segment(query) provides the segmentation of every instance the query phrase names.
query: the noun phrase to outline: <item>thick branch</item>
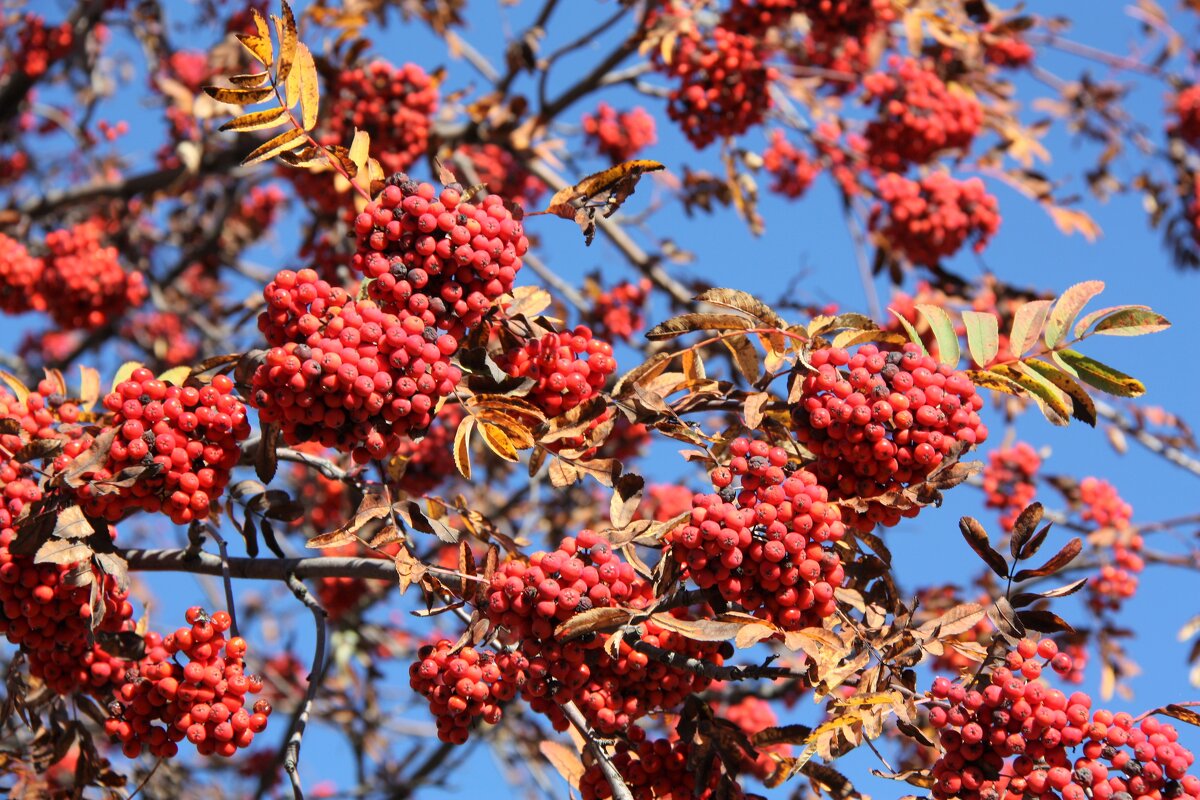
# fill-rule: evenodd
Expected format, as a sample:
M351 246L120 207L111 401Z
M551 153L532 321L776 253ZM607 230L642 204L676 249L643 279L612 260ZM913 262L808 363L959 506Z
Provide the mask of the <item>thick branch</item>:
M559 705L569 722L586 741L612 790L614 800L633 800L632 795L624 780L612 762L606 750L594 737L583 715L572 701Z

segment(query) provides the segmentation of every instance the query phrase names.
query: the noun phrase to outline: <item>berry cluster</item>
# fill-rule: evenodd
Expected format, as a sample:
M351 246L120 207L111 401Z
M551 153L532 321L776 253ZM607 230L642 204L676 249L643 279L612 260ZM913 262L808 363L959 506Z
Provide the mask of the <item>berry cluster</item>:
M247 696L262 692L263 679L245 674L246 641L240 637L225 638L231 623L230 614L220 611L208 616L202 608L192 606L184 616L188 624L164 638L153 632L145 636L145 654L118 690L105 726L107 734L122 742L124 755L135 759L144 749L158 757L171 757L178 751L177 743L186 737L201 755L233 756L239 748L249 748L256 734L265 730L272 707L267 700L259 700L247 709ZM186 657L188 664L181 666L178 659Z
M804 195L820 171L820 165L788 141L783 131L777 129L772 132L769 146L762 154L764 170L772 177L771 191L789 198L795 199Z
M619 338L628 342L633 335L645 327L643 309L650 296L651 284L649 278L642 278L636 283L621 281L605 291L596 281L589 281L587 285L592 305L587 316L596 335L606 339Z
M774 71L764 63L765 56L757 39L730 29L718 26L713 29L709 39L694 29L685 29L677 39L669 61L658 60L659 70L680 82L669 94L668 116L680 125L686 137L698 150L706 147L719 137L737 136L760 122L773 103L768 90Z
M8 184L22 177L29 168L30 162L28 154L22 150L15 150L10 153L0 153L0 185Z
M416 441L407 438L402 444L396 456L406 461L404 472L396 483L400 488L411 496L424 496L457 472L452 451L455 435L464 418L461 406L451 405L444 408L438 417L430 426L424 437Z
M639 106L627 111L618 112L606 103L600 102L594 114L584 114L581 123L585 138L599 154L611 160L614 164L631 159L641 151L656 142L654 118L643 108Z
M653 741L646 740L635 745L620 740L612 761L635 800L656 800L661 797L676 800L708 800L718 796L731 800L739 800L744 794L734 781L721 786L722 771L719 757L715 751L707 756L708 764L694 756L691 744L681 740L660 739ZM609 800L612 796L612 790L598 762L588 767L580 778L579 787L583 800ZM728 790L717 794L722 787Z
M1079 500L1082 505L1081 518L1102 528L1126 529L1130 526L1132 518L1132 507L1120 497L1115 487L1107 481L1093 477L1085 477L1079 484Z
M1172 133L1194 147L1200 147L1200 85L1192 85L1182 90L1173 97L1171 111L1177 119L1171 128Z
M460 188L448 187L439 192L431 185L399 176L354 221L359 246L351 266L371 280L367 292L387 312L399 315L404 322L411 316L460 338L465 328L475 325L495 300L510 291L529 244L520 221L507 209L502 197L493 193L477 204L463 200Z
M1102 566L1099 573L1088 582L1089 597L1088 602L1092 609L1098 612L1104 609L1119 610L1123 601L1132 597L1136 593L1139 583L1138 574L1144 570L1144 560L1140 555L1143 545L1142 536L1132 532L1123 532L1113 544L1112 562Z
M455 650L451 641L444 639L434 644L422 646L409 670L410 686L429 701L430 710L435 718L439 740L461 745L467 741L472 723L477 717L494 726L503 717L502 704L516 697L527 681L528 660L519 652L498 654L469 647Z
M750 737L759 732L779 725L779 720L771 706L765 699L748 694L735 703L714 709L718 716L734 724ZM753 775L761 780L766 780L775 772L779 762L771 756L791 757L792 748L788 743L759 748L756 758L745 753L740 766L741 772Z
M239 444L251 432L244 405L233 395L233 381L220 374L207 385L187 385L182 387L156 379L149 369L138 368L103 399L104 407L114 415L110 424L117 432L103 467L89 475L91 482L79 490L80 503L89 513L116 521L135 508L167 514L177 525L208 517L211 503L221 495L241 454ZM133 485L126 487L107 485L128 468L145 468Z
M806 44L805 63L828 70L832 73L843 73L853 76L861 75L873 66L881 49L875 41L887 35L888 27L897 17L891 0L796 0L797 9L806 15L809 21L809 36ZM839 93L853 89L854 82L831 75L823 84L823 88Z
M914 59L891 56L887 69L867 76L863 79L864 101L877 104L878 116L867 125L865 136L868 146L868 157L872 165L887 170L899 170L910 164L927 164L943 149L967 149L979 130L983 120L982 106L962 91L946 86L934 71Z
M1031 64L1035 56L1035 50L1019 33L1013 32L996 33L991 31L985 30L983 38L985 60L992 65L1003 68L1015 69Z
M45 241L48 252L38 289L42 297L54 299L46 304L47 311L56 324L62 329L96 328L121 315L129 308L140 304L148 294L141 272L126 273L119 263L116 249L101 245L101 225L94 221L47 233Z
M379 159L385 171L391 173L405 170L419 159L427 149L432 118L438 106L437 88L431 77L418 65L409 62L399 67L377 60L364 67L340 72L333 88L329 143L347 145L356 130L365 130L370 134L373 145L379 148Z
M531 173L511 151L492 142L480 145L463 145L456 152L456 160L470 164L480 183L486 186L489 193L512 199L529 207L536 206L548 188L542 180Z
M0 73L4 74L13 69L18 69L30 78L36 78L44 74L54 62L64 57L70 50L74 37L71 23L66 21L56 26L47 26L43 18L35 13L26 13L21 21L17 37L17 52L10 55Z
M976 177L960 182L944 172L934 172L915 182L897 174L888 172L877 180L877 191L880 202L873 208L870 218L870 229L882 236L888 247L917 265L936 266L941 260L957 253L970 239L976 252L981 252L999 228L1000 220L996 198L988 193L982 181Z
M165 365L174 365L191 363L199 356L200 344L179 313L161 311L153 311L137 314L122 327L121 337L134 343L158 362Z
M984 402L967 376L922 354L920 346L909 342L900 351L882 352L874 345L863 345L853 357L843 349L827 348L812 352L809 360L814 369L803 380L801 401L792 413L799 441L818 457L812 469L837 498L869 498L927 477L957 443L981 444L989 433L977 414ZM915 514L916 508L902 512L874 502L854 523L868 529L876 524L895 525L902 514Z
M1007 657L1006 666L991 669L988 685L977 691L938 677L930 692L937 703L928 712L944 752L931 769L936 782L931 793L936 800L993 800L997 798L1040 798L1044 800L1105 800L1138 797L1200 798L1200 779L1187 773L1194 760L1191 752L1179 744L1175 727L1148 716L1138 726L1129 714L1091 709L1092 699L1082 692L1068 696L1038 680L1047 664L1062 676L1073 671L1072 659L1051 640L1023 641Z
M631 726L635 720L656 710L674 708L691 693L703 690L710 682L707 678L654 661L631 645L635 641L720 665L727 649L713 643L695 642L647 620L637 635L627 633L614 660L603 648L609 635L588 636L563 643L553 637L557 625L593 608L619 605L642 610L652 599L652 587L613 552L611 545L591 530L583 530L576 538L564 538L557 551L535 553L528 562L508 561L492 575L483 610L495 628L502 628L501 640L513 643L528 660L528 680L522 693L534 711L547 715L559 730L567 725L558 704L573 700L594 727L605 733L623 732L640 736L642 730ZM683 619L683 611L672 612Z
M1031 446L1024 442L1019 442L1011 447L995 450L989 454L989 460L982 475L987 507L1002 510L1001 525L1006 529L1011 530L1022 510L1033 502L1036 496L1036 476L1041 464L1041 458Z
M45 299L38 289L44 268L43 260L30 255L22 244L0 233L0 312L11 314L19 314L34 310L45 310Z
M450 395L462 374L448 359L458 347L454 336L440 335L419 316L409 315L402 319L383 311L371 301L350 301L327 317L317 331L269 350L253 376L253 402L264 422L279 422L284 439L293 446L310 441L351 453L359 464L398 451L404 434L429 427L438 398Z
M346 290L321 278L315 269L304 269L294 271L285 269L277 273L264 289L265 308L258 317L258 326L270 346L279 348L292 341L299 341L319 332L335 312L349 303L351 298Z
M527 399L551 417L569 411L595 396L601 391L609 375L615 372L616 365L611 344L594 337L590 329L580 324L574 330L546 334L540 338L529 340L522 348L504 351L499 365L511 376L531 379L536 382L527 395Z
M686 566L691 579L703 590L715 586L727 602L740 604L746 611L790 631L816 625L835 612L834 590L844 580L844 569L832 545L845 534L839 507L829 502L828 494L812 472L789 465L785 449L740 437L730 444L730 465L715 467L710 476L719 493L694 496L691 519L666 537L674 560Z
M104 633L115 633L133 630L132 610L127 592L119 590L113 577L93 573L92 578L100 587L100 604L93 609L90 587L67 578L79 565L34 564L33 557L14 554L9 550L16 537L15 519L24 505L37 499L41 494L31 481L19 480L6 483L4 507L0 508L0 633L25 652L31 675L42 679L51 690L59 694L67 694L83 690L102 696L125 676L125 663L92 642L93 628Z
M694 493L691 489L675 484L651 484L645 488L645 495L638 509L638 516L656 521L665 522L673 519L683 514L691 512Z

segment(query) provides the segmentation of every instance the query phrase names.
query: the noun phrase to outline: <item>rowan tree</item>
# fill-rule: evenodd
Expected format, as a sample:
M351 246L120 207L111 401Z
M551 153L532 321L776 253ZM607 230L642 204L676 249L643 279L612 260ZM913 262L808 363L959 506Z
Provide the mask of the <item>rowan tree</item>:
M1069 7L1070 15L976 0L513 0L500 6L456 0L170 3L81 0L71 8L6 7L0 20L0 344L0 626L4 682L0 782L13 797L407 796L478 790L462 778L490 750L511 793L604 800L930 796L939 800L1200 800L1200 766L1194 762L1199 643L1174 664L1161 625L1192 641L1200 627L1189 587L1200 560L1190 488L1200 464L1186 411L1197 384L1184 351L1200 254L1200 87L1194 85L1196 1L1165 9L1148 0L1125 9L1137 38L1114 51L1107 31L1128 29L1115 8ZM1122 224L1095 248L1138 247L1137 264L1089 258L1071 268L1058 255L1100 237L1101 200L1138 210L1165 246L1148 249ZM834 286L791 264L807 245L831 240L827 219L846 227ZM1131 295L1092 306L1107 280L1148 296L1170 281L1173 331L1167 318ZM1038 282L1000 253L1009 241L1042 259ZM1163 607L1143 604L1149 571L1173 594ZM1154 403L1138 373L1166 374L1171 367Z

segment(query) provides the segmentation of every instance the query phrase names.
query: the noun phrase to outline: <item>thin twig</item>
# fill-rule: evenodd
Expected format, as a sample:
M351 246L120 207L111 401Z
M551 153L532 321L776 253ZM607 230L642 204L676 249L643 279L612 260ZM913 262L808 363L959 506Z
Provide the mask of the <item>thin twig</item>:
M287 584L294 594L312 613L316 629L317 641L306 694L298 713L295 718L285 751L284 767L290 778L295 800L303 800L303 794L298 771L298 761L302 737L313 706L318 688L324 676L327 632L326 613L304 584L294 575L288 575Z
M568 702L559 705L565 717L581 736L585 739L612 791L614 800L633 800L633 796L621 775L613 764L606 750L594 737L583 715L573 702Z
M232 636L240 636L237 619L232 582L228 562L228 553L227 544L223 536L221 536L215 526L208 526L207 531L217 544L219 550L222 567L221 575L223 583L227 610L231 619L230 631Z

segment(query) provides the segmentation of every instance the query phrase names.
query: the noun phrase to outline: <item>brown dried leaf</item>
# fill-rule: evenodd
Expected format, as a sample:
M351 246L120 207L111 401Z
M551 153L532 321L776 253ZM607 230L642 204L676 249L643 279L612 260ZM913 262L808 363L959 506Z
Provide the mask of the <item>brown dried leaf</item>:
M255 149L241 161L243 166L248 166L268 160L279 153L299 148L308 142L305 131L293 128L274 137Z
M986 531L978 521L970 517L962 517L959 524L960 530L971 547L975 552L1000 578L1008 578L1008 566L1003 556L992 548L989 543Z
M567 641L588 633L612 630L625 624L631 620L636 613L628 609L616 607L605 607L603 608L594 608L576 615L559 625L555 630L555 638L561 641Z
M1057 553L1043 565L1035 569L1027 569L1017 572L1013 577L1014 582L1020 582L1031 578L1049 576L1065 567L1081 553L1083 545L1082 540L1078 537L1074 537Z

